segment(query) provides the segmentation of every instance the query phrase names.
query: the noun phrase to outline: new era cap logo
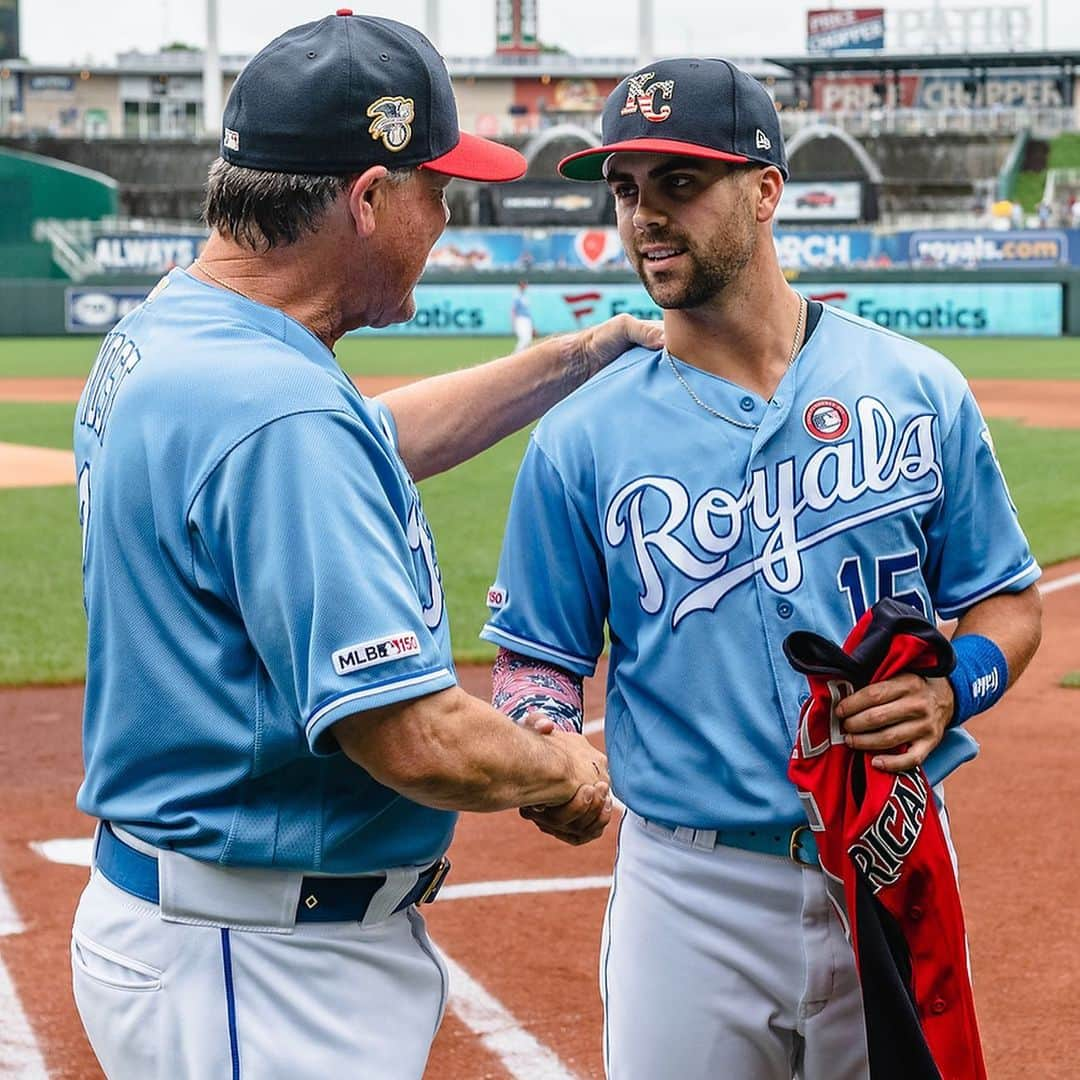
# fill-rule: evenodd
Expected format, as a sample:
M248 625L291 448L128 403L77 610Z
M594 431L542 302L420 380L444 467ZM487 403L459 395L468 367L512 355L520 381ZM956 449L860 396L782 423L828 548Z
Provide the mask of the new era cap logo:
M395 153L401 150L411 141L412 132L411 124L415 116L413 99L409 98L387 96L374 101L365 112L367 116L374 119L368 129L373 139L381 139L385 148Z
M657 94L664 100L672 99L675 83L673 79L652 83L655 73L651 71L629 77L626 103L621 111L621 115L627 116L639 111L648 121L657 122L665 120L672 113L671 105L663 104L657 108Z
M758 150L771 150L772 146L771 142L765 133L760 129L756 129L755 138L755 145Z

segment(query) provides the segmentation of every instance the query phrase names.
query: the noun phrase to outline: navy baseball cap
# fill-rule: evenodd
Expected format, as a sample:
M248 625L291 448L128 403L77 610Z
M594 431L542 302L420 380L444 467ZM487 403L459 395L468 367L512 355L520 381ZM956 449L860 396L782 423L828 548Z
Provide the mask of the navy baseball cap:
M602 115L602 145L569 155L558 164L559 173L573 180L603 180L604 163L610 154L624 151L675 155L745 163L752 162L776 166L787 180L788 168L779 119L770 95L758 81L726 60L682 58L656 61L636 71L621 82L608 98Z
M224 109L221 157L233 165L268 171L312 175L343 175L381 164L389 168L422 167L453 177L492 182L518 179L526 170L525 158L510 147L459 131L456 105L445 63L430 41L416 29L389 19L356 15L344 7L333 16L289 29L254 56L239 74Z

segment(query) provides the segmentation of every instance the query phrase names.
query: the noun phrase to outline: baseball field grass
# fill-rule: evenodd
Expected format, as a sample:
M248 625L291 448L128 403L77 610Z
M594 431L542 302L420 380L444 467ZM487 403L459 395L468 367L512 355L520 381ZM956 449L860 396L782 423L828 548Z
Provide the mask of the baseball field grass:
M0 490L0 670L0 685L81 680L84 673L85 633L79 570L79 530L73 489L60 487ZM502 530L512 484L528 435L522 432L470 462L422 484L425 507L437 541L458 660L488 659L493 651L476 638L487 612L483 599L495 573ZM1045 566L1080 554L1080 494L1075 465L1080 459L1080 430L1047 430L997 420L991 424L998 453L1036 555ZM373 374L423 374L437 367L444 370L500 354L508 343L497 339L352 341L340 353L349 372ZM1024 360L1024 378L1080 378L1080 350L1074 341L947 341L939 344L970 377L1016 377L1017 356ZM0 338L0 375L84 375L95 354L96 343L85 339L38 341ZM0 441L69 449L74 406L70 404L0 404ZM1008 357L1013 370L1003 369Z
M426 375L455 369L507 354L513 345L513 338L466 338L378 337L362 335L342 339L335 352L344 370L353 375ZM1080 346L1076 339L1008 338L979 339L931 338L924 341L945 354L970 378L1080 379ZM60 338L0 338L0 377L76 377L85 375L96 356L99 338L74 335Z

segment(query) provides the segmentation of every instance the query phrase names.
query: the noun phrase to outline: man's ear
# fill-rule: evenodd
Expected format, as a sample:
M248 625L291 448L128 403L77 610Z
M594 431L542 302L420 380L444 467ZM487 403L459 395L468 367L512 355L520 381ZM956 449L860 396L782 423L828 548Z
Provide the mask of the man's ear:
M775 166L767 166L759 172L757 179L758 188L757 211L756 220L761 223L770 221L775 215L783 190L784 183L782 173Z
M357 235L363 238L370 236L375 230L377 213L375 208L385 193L388 171L385 166L377 165L371 167L355 179L348 192L348 205L355 227Z

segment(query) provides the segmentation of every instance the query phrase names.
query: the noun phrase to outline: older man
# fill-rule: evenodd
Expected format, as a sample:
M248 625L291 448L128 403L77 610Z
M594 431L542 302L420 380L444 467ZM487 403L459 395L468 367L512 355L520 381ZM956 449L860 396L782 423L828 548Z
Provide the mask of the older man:
M289 31L257 55L238 78L226 108L221 158L211 169L206 217L214 233L191 271L173 270L105 340L79 406L75 425L89 646L84 733L86 772L78 806L100 819L94 869L75 918L72 948L75 996L90 1041L109 1077L420 1076L447 999L446 973L415 905L435 897L457 811L561 804L579 831L598 833L608 814L606 759L578 735L522 730L457 686L435 547L413 481L452 466L530 420L632 343L656 334L629 320L545 343L514 357L365 400L342 372L330 350L348 329L401 322L413 315L413 288L448 215L443 193L451 175L495 182L520 176L524 160L507 148L459 133L448 73L429 41L406 25L342 12Z

